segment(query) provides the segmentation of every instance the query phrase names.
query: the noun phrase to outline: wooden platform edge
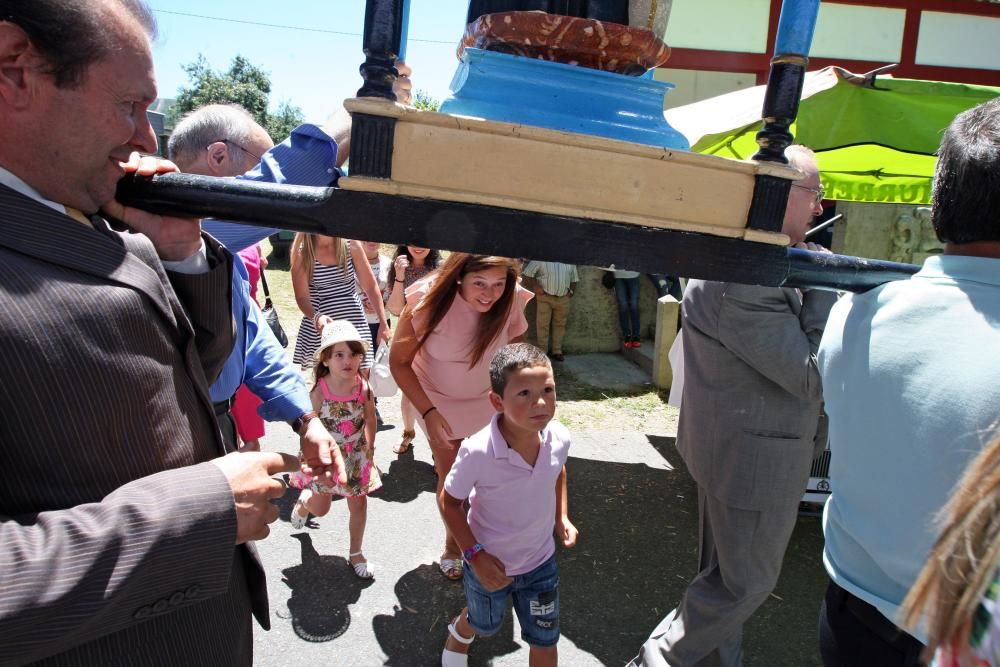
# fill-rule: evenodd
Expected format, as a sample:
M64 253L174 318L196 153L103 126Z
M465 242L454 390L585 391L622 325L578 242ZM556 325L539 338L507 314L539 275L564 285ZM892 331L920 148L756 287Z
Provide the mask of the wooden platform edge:
M492 196L450 189L401 183L392 180L363 177L343 177L337 182L340 188L351 191L492 206L555 215L626 224L745 240L787 247L788 239L787 235L742 228L729 228L705 225L619 213L614 211L566 206L539 201L500 196Z
M714 155L705 155L677 149L657 147L619 140L512 123L422 110L414 107L376 98L352 98L345 100L344 105L348 112L395 118L400 122L415 123L431 126L505 136L512 136L534 141L565 145L650 159L671 161L700 168L725 170L750 175L764 174L792 180L799 180L805 176L793 167L774 163L732 159Z

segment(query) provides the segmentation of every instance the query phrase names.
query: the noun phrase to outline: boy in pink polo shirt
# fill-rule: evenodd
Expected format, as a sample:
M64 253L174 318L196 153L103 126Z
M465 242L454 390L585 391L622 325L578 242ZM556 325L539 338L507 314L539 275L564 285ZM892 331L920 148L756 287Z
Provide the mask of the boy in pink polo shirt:
M567 429L553 419L556 401L554 377L548 357L539 348L522 342L501 347L490 364L490 401L497 412L490 425L463 442L438 499L445 522L465 554L464 582L467 606L448 627L449 633L442 656L443 667L466 666L469 646L477 634L487 636L497 633L505 615L507 596L511 596L522 630L522 639L529 644L531 665L556 665L559 630L558 568L554 556L554 532L567 548L576 544L577 530L568 518L565 462L571 441ZM466 497L471 504L467 518L462 506Z

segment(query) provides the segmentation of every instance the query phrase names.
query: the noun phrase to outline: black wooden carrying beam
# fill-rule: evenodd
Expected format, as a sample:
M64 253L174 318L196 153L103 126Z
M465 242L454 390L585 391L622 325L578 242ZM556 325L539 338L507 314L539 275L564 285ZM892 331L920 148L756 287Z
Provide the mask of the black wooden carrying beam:
M168 174L150 179L134 177L121 180L117 195L121 201L156 213L235 220L251 224L370 241L597 266L614 265L645 272L761 285L863 291L892 280L905 279L919 267L852 257L822 254L730 238L463 203L358 192L334 188L277 185L182 174Z

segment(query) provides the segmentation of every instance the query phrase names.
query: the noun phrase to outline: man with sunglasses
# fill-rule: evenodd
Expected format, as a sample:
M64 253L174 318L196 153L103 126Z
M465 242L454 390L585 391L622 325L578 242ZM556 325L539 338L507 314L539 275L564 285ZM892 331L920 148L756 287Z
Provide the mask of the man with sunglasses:
M685 379L676 447L697 484L701 541L699 571L676 608L655 629L632 664L639 665L742 665L742 626L774 589L815 453L825 447L825 422L822 418L822 396L816 355L825 322L836 299L836 293L690 280L682 302ZM822 247L803 241L814 217L820 213L821 188L815 156L806 147L792 146L785 152L790 163L805 175L791 187L782 228L793 246L826 253Z

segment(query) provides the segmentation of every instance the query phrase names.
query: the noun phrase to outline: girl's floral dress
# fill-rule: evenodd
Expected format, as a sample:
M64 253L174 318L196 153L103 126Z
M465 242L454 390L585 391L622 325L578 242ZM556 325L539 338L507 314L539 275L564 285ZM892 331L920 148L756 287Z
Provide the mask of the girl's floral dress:
M309 488L316 492L337 494L343 496L363 496L382 487L381 475L373 460L373 449L366 440L364 433L364 412L365 400L372 400L360 375L353 395L343 397L333 395L325 380L321 379L319 383L324 399L319 411L319 418L338 444L340 448L347 474L347 484L330 486L300 472L290 475L289 484L297 488Z
M972 620L972 626L968 641L967 654L953 646L943 646L939 648L933 664L937 667L997 667L1000 663L1000 614L998 608L998 593L1000 593L1000 568L998 568L991 583L987 588Z

